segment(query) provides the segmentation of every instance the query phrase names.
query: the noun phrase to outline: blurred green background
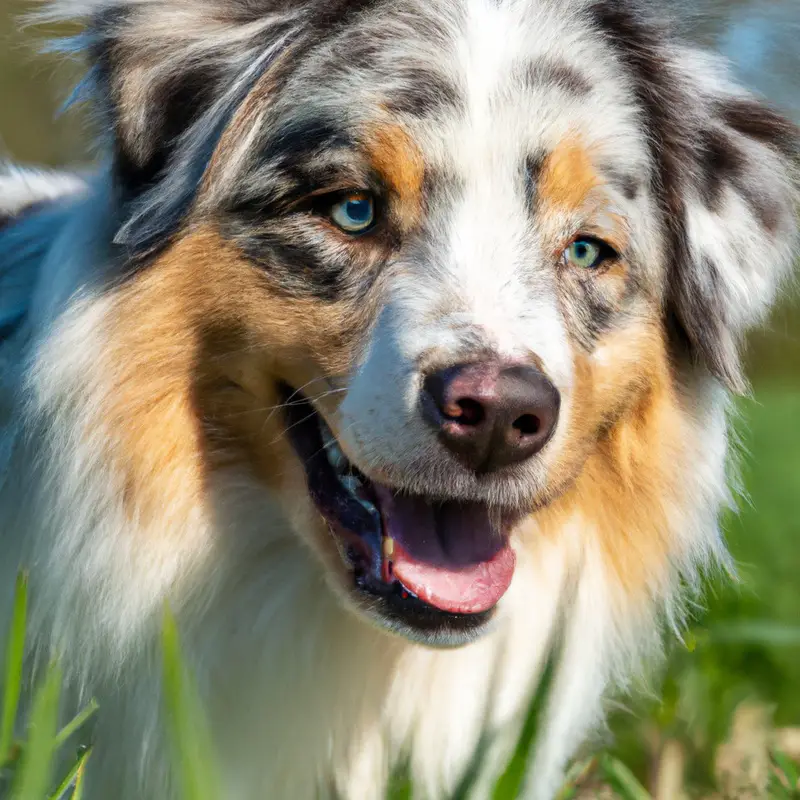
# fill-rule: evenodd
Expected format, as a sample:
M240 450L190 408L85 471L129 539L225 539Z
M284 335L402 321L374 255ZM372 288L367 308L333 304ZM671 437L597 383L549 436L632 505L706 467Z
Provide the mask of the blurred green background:
M747 495L739 515L726 520L727 537L740 570L741 583L714 582L687 646L674 645L665 678L656 685L657 698L631 701L614 715L615 751L647 784L666 741L679 743L686 763L688 783L697 787L709 782L716 745L727 735L735 707L746 698L766 702L777 726L800 726L800 304L788 295L774 314L767 329L751 337L747 359L755 397L740 402L739 430L745 451L744 474ZM81 113L72 112L55 119L57 109L74 84L81 67L60 57L41 57L35 51L45 42L41 30L21 32L14 20L32 7L20 0L0 0L0 157L35 164L58 165L85 163L90 157ZM800 119L800 0L748 0L743 2L706 0L684 6L680 14L692 13L691 35L726 52L744 81Z

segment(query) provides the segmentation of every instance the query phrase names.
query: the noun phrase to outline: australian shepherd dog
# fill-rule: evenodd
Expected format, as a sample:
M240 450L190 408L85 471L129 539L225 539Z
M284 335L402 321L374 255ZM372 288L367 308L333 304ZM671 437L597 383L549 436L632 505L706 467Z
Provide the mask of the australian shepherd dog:
M480 799L512 749L549 653L557 654L524 796L551 799L576 748L603 720L603 697L627 686L656 653L664 630L680 630L687 602L708 569L728 563L717 520L730 498L727 416L730 394L746 390L739 349L745 331L765 317L795 256L798 129L736 84L722 61L685 43L673 27L628 0L64 0L42 11L46 20L84 19L84 33L70 45L90 62L83 94L97 111L103 157L96 171L83 177L4 168L0 182L0 585L6 618L15 573L30 570L30 664L61 660L69 703L94 695L100 703L87 791L91 800L169 800L178 796L162 716L159 638L165 604L173 609L212 727L225 800L381 799L394 764L408 763L419 798L447 798L486 742Z

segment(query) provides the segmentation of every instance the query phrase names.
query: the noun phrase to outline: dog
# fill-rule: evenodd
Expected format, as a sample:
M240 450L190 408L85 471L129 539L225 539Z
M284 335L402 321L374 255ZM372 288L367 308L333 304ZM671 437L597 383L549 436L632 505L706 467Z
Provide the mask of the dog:
M732 393L747 391L739 356L744 333L764 319L790 269L797 241L799 129L735 82L722 60L687 43L676 28L631 0L63 0L41 10L44 20L84 19L85 32L66 46L83 53L91 67L82 88L95 113L102 158L86 176L5 167L0 180L0 563L5 619L16 571L29 570L30 669L60 659L68 707L94 695L100 703L85 791L92 800L179 798L162 712L159 644L164 605L171 607L209 718L225 799L383 798L392 769L407 762L419 798L448 798L483 750L474 797L485 797L510 755L546 665L553 669L523 796L550 799L560 786L566 763L603 721L604 697L628 689L658 655L664 635L679 629L707 571L730 568L717 517L732 501L727 417Z

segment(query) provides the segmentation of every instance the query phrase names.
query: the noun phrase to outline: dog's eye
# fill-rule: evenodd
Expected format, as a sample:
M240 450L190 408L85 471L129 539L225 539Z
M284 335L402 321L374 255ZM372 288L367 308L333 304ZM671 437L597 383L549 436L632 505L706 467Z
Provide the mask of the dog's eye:
M375 219L375 202L373 196L366 192L350 192L342 196L330 206L329 215L334 224L347 233L363 233L373 226Z
M600 240L585 237L576 240L569 245L563 253L563 258L567 264L583 269L595 269L608 259L616 256L615 251L608 245Z

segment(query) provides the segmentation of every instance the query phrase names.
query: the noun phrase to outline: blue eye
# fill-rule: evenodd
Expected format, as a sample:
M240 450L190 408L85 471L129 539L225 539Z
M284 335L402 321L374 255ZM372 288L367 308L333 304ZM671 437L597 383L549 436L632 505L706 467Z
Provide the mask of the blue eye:
M375 223L375 205L373 196L364 192L354 192L345 195L337 202L331 206L329 214L332 221L342 230L349 233L360 233L366 231Z
M566 262L571 265L584 269L593 269L598 267L603 261L612 256L613 250L602 241L586 238L573 241L565 250L563 256Z

